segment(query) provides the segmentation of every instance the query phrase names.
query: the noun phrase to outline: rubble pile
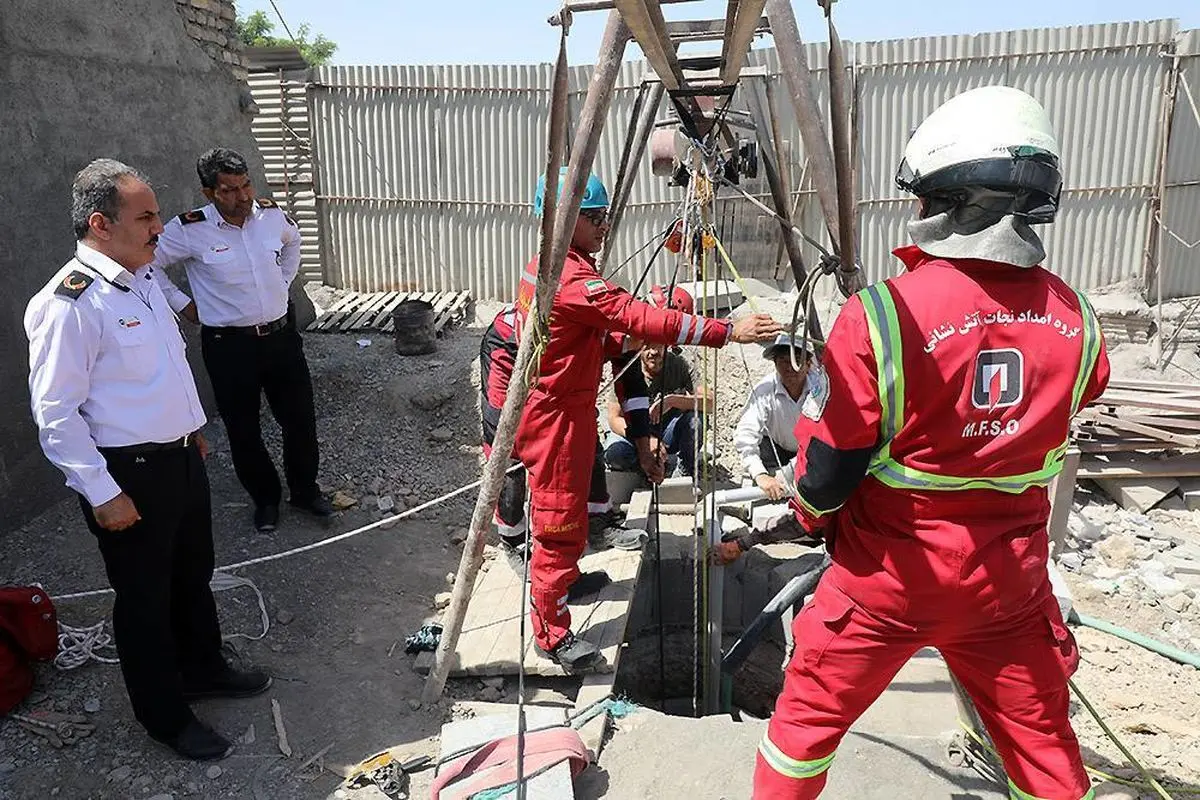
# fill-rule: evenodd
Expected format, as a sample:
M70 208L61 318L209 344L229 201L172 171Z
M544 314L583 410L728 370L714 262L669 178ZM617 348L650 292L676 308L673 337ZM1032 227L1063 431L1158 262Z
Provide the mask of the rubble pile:
M1077 577L1087 588L1104 596L1128 599L1162 611L1166 618L1161 632L1177 646L1200 653L1200 512L1154 509L1144 515L1110 503L1092 502L1072 510L1069 516L1066 546L1056 559L1060 567Z

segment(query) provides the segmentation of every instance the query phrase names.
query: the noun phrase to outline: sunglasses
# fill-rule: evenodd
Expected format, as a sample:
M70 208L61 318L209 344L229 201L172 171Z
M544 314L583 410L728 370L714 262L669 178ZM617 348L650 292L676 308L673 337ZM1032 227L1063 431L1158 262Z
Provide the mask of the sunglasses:
M584 209L580 211L580 216L587 219L590 223L597 227L602 226L608 219L608 209Z

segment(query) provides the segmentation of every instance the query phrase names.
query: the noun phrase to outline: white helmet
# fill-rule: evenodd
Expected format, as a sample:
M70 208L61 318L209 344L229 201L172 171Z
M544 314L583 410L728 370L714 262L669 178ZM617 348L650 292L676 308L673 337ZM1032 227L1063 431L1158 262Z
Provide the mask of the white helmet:
M1059 143L1045 109L1031 95L1011 87L991 86L960 93L935 110L915 131L909 141L895 179L898 187L921 197L941 196L949 199L968 188L984 188L1014 196L1011 212L1031 223L1049 223L1055 218L1062 186Z

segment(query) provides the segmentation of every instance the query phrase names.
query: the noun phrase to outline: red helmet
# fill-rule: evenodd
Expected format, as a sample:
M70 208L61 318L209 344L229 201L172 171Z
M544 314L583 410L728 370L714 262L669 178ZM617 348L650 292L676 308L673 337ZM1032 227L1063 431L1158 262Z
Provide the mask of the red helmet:
M681 287L677 286L673 288L669 304L666 295L666 289L660 285L654 285L651 290L651 299L654 305L660 308L665 308L669 307L681 312L690 314L694 313L694 301L690 293Z

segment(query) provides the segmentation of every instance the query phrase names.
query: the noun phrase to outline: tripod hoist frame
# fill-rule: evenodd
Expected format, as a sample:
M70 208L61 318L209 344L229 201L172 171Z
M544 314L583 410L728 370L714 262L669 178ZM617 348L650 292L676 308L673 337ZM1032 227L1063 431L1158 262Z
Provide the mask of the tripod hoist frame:
M624 146L610 209L611 229L597 266L602 272L628 201L634 168L643 158L664 93L671 102L681 130L692 142L691 184L702 174L716 195L718 166L724 163L720 140L736 145L725 116L740 85L746 86L751 120L774 209L767 209L776 219L799 292L791 326L795 332L804 308L803 337L820 346L824 339L812 307L813 290L820 276L831 275L846 298L865 285L856 250L857 221L844 53L831 13L834 0L816 0L825 11L829 33L830 145L816 100L798 25L789 0L728 0L725 19L666 21L661 6L694 0L567 0L549 22L561 30L551 95L545 173L548 183L557 176L566 151L567 75L566 42L574 12L607 10L609 14L599 52L574 135L559 196L547 191L541 227L536 292L518 348L512 381L499 420L456 577L440 643L422 695L423 702L435 703L443 692L473 586L482 562L486 537L511 454L519 419L548 336L548 315L611 102L627 43L637 41L655 75L641 86ZM827 249L793 225L778 145L778 128L764 73L743 69L754 36L771 33L807 157L807 170L816 191L831 244ZM708 604L702 696L704 712L713 713L719 709L721 673L720 603ZM688 59L678 54L681 43L720 40L721 55ZM706 264L705 227L700 229L701 252L695 253L686 213L682 262ZM705 516L696 551L698 574L720 525ZM721 567L705 569L706 595L721 594ZM797 236L803 237L822 254L818 265L806 267ZM518 737L525 731L523 708L518 708ZM525 783L518 770L517 797L524 797ZM717 98L725 99L721 110L714 110ZM712 225L701 211L700 225ZM960 705L971 703L958 691Z

